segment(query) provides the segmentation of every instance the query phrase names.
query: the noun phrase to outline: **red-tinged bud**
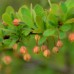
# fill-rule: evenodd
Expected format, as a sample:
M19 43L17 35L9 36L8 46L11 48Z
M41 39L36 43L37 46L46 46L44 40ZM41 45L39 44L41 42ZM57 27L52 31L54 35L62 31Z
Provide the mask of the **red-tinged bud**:
M2 60L3 60L4 63L8 65L9 64L10 64L12 60L10 56L4 56Z
M43 51L47 49L48 47L46 45L42 45L41 47L41 51Z
M28 53L24 55L23 59L26 61L30 61L31 57L30 54L29 55Z
M68 39L72 42L74 42L74 33L70 33L68 37Z
M63 42L60 40L58 40L56 46L58 47L62 47L63 46Z
M58 53L59 50L58 47L54 46L56 47L53 47L52 52L54 53Z
M37 46L35 46L33 50L34 53L37 54L40 52L40 48Z
M21 46L20 51L21 54L24 54L28 53L28 52L25 46Z
M51 53L50 50L46 49L43 53L43 54L45 57L49 57Z
M14 44L12 48L14 49L12 50L17 50L18 46L18 44Z
M13 22L14 25L17 26L19 25L20 20L16 19L14 19Z

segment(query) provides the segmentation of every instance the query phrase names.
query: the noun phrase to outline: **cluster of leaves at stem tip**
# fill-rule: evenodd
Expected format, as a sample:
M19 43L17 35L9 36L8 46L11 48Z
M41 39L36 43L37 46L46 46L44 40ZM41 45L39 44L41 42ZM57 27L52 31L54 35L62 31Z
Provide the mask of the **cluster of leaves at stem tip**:
M9 64L11 62L11 58L9 53L5 53L8 51L12 51L12 52L14 51L20 59L20 56L22 56L25 61L29 61L31 58L31 54L33 54L32 52L30 55L30 53L32 50L35 54L39 54L39 53L44 55L44 57L48 57L54 53L56 53L63 47L64 43L63 41L66 39L67 39L71 42L74 42L74 0L67 0L64 2L60 2L59 4L51 3L50 0L48 0L49 4L49 9L43 9L43 7L42 6L38 4L33 7L31 3L31 5L32 6L28 7L25 5L21 6L18 11L16 11L10 6L7 7L5 12L2 16L2 22L0 24L0 54L2 57L2 62L3 60L5 64ZM31 49L29 47L32 43L34 44ZM31 44L28 43L30 42ZM40 53L41 52L43 53Z

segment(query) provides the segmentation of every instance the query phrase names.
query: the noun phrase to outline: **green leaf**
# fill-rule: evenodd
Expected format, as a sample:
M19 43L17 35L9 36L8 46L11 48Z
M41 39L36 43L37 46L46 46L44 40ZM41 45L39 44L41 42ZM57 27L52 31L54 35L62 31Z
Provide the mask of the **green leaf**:
M59 35L60 39L62 39L66 38L66 33L61 31L60 31Z
M43 30L40 28L36 28L38 29L33 30L33 33L43 33Z
M11 40L9 39L5 39L7 40L3 40L3 43L7 46L9 46L11 42Z
M29 9L24 7L25 8L21 8L21 10L22 14L23 14L29 17L29 18L33 18L31 16L31 14Z
M9 43L9 48L13 48L12 47L16 42L16 40L12 40L10 44Z
M55 4L52 4L51 11L49 12L55 15L58 15L59 13L59 5Z
M74 6L72 9L71 7L67 13L66 17L67 19L66 20L74 18Z
M68 9L68 10L73 7L74 7L74 0L67 0L65 3Z
M60 6L61 6L62 11L65 13L67 12L67 8L64 2L62 2Z
M45 36L53 36L55 34L56 30L54 29L48 29L42 34Z
M2 17L3 21L7 23L8 25L11 24L9 21L9 24L7 20L6 22L6 18L8 21L8 18L10 22L10 19L12 23L13 18L14 20L14 13L15 15L14 10L11 6L8 6L6 9L6 11L3 15Z
M47 37L43 37L39 40L38 44L41 45L46 41Z
M10 25L14 24L12 22L12 18L11 17L8 13L4 13L2 16L3 21L7 24Z
M30 11L28 8L21 8L21 10L23 21L25 24L32 28L34 24L32 18Z
M21 11L22 8L27 8L24 4L23 6L19 8L18 13L17 11L16 15L19 19L23 21L23 19Z
M72 18L68 20L63 24L67 24L74 23L74 18Z
M48 2L50 6L51 8L52 6L52 4L50 0L48 0Z
M71 25L69 24L65 24L63 25L62 25L60 29L64 32L66 32L70 30L71 29Z
M49 23L53 26L57 27L59 25L57 24L58 20L57 17L51 13L48 15L48 17Z
M4 39L0 37L0 42L4 41L2 40Z
M32 16L35 22L36 20L36 13L34 9L32 9L32 15L34 16Z
M36 16L36 24L38 28L44 29L44 24L42 18L40 16Z
M31 31L31 29L24 29L26 30L22 30L24 31L22 32L25 36L29 35L29 34Z
M0 27L0 37L4 36L3 35L3 33Z
M36 15L40 16L44 16L44 12L43 8L39 5L37 4L34 8L34 9L36 13Z
M14 13L14 9L10 6L8 6L6 10L6 13L10 14Z
M14 24L11 22L13 22L14 16L14 9L10 6L8 6L5 13L2 15L2 19L6 24L10 25Z

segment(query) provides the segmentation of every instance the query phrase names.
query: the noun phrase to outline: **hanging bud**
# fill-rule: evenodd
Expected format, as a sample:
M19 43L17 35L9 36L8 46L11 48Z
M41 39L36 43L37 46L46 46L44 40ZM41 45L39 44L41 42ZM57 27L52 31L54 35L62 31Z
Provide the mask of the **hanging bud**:
M14 48L12 49L16 51L18 47L18 44L14 44L12 48Z
M39 41L40 37L39 35L35 35L35 40L38 41Z
M36 45L33 49L33 51L36 55L37 54L40 52L40 48L37 46Z
M56 47L53 47L52 52L54 53L58 53L59 50L58 47L54 46Z
M68 37L68 39L72 42L74 42L74 33L70 33Z
M18 26L20 21L18 19L14 19L13 22L14 25L17 26Z
M26 61L30 61L31 57L30 54L29 55L28 53L24 55L23 59Z
M46 45L42 45L41 47L41 51L43 51L47 49L48 47Z
M56 46L58 47L62 47L63 46L63 42L60 40L58 40Z
M2 59L4 63L8 65L9 64L10 64L12 60L10 56L4 56Z
M43 53L43 54L45 57L49 57L51 53L50 50L46 49Z
M28 53L28 52L25 46L21 46L20 51L21 54L24 54Z

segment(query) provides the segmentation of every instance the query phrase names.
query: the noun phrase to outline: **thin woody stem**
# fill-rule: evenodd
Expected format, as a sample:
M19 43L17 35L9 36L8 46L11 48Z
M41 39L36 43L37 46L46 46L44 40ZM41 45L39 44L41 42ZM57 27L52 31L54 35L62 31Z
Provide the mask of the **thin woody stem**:
M56 46L56 43L54 37L52 35L52 38L54 42L54 46Z
M48 39L46 39L47 45L47 47L49 47L49 43Z

